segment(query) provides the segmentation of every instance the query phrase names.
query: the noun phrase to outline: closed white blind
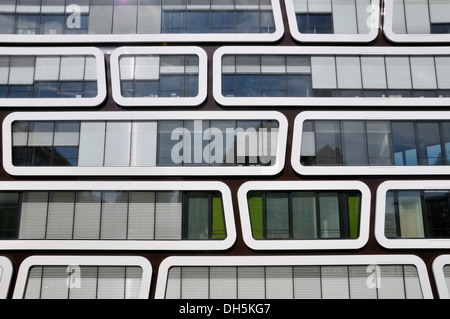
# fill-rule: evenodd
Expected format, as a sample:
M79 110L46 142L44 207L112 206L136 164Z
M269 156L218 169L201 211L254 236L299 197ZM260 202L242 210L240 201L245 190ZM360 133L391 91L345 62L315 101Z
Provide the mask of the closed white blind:
M283 56L262 56L261 59L261 72L264 73L268 73L285 74L286 72L286 68L285 57Z
M447 2L449 1L439 0L429 0L430 13L430 17L431 23L449 23L450 21L450 3Z
M248 267L238 267L238 299L265 299L265 267L254 267L250 266Z
M379 299L405 299L405 291L403 273L403 267L400 265L380 265L381 271L380 281L380 286L378 290L379 295Z
M360 61L359 57L336 57L336 65L337 71L338 87L341 89L358 89L362 88L361 77L361 68Z
M72 239L73 224L74 214L75 192L50 192L50 199L48 207L48 215L47 230L46 239Z
M61 57L60 80L63 81L84 81L85 61L85 57Z
M430 24L429 13L428 0L410 0L405 3L405 13L407 29L408 34L430 34Z
M127 233L128 205L128 194L125 192L108 191L103 193L103 199L101 219L101 239L126 239Z
M106 122L81 122L80 131L80 138L79 155L78 166L103 166L104 153L105 145L105 132Z
M99 239L100 235L100 224L101 202L101 192L80 191L82 192L77 192L76 199L75 211L74 226L74 232L73 239Z
M155 209L155 192L130 192L129 198L130 200L129 206L128 233L128 239L154 239Z
M96 299L97 292L97 288L98 266L83 266L79 268L80 273L79 282L79 286L74 286L70 289L69 294L69 299Z
M256 56L248 55L240 55L236 57L236 73L251 74L259 74L261 71L260 57L255 55Z
M34 81L35 61L35 57L12 57L11 60L11 64L9 74L9 81L8 81L10 85L32 85Z
M409 57L386 57L386 63L388 84L388 88L393 89L412 89Z
M394 33L399 34L406 34L405 10L403 0L390 0L393 1L393 13L392 24L393 24L392 28Z
M331 13L332 11L332 5L331 0L308 0L308 6L309 12L320 13Z
M140 34L150 34L157 33L155 34L161 33L161 5L148 5L141 3L138 10L137 33Z
M372 20L371 14L375 15L379 15L379 12L371 10L371 5L372 1L370 0L356 0L356 4L358 31L359 34L367 34L370 32L370 28L374 26L371 25L372 22L371 18Z
M95 57L91 57L87 56L86 59L85 73L84 80L88 81L92 81L97 80L97 72L96 61Z
M29 269L29 271L27 279L26 289L24 295L24 299L39 299L41 294L42 276L43 267L41 266L34 266Z
M376 278L371 282L376 286L368 286L368 279L370 280L369 276L373 275L374 276L378 275L367 271L368 266L358 266L349 266L349 274L350 296L351 299L377 299Z
M4 85L8 84L9 79L10 61L9 57L0 57L0 85Z
M156 166L157 148L157 122L138 122L132 122L132 130L131 153L131 166Z
M79 124L75 122L57 122L56 124L53 145L56 146L78 146L79 142Z
M48 192L24 192L23 195L21 211L21 216L19 234L19 239L44 239L45 235L47 218L48 200Z
M157 199L156 206L156 214L155 218L156 226L155 239L181 239L182 213L182 208L181 197L178 192L158 192L156 198Z
M319 266L294 266L294 297L298 299L321 299L321 275Z
M293 299L293 271L292 267L280 266L278 267L274 266L272 267L266 267L266 288L267 292L266 299Z
M89 17L89 29L88 34L112 34L113 5L113 0L102 0L94 2L90 8Z
M237 267L210 267L210 299L237 299Z
M172 267L169 269L168 276L166 289L165 298L168 299L181 299L181 267Z
M417 269L415 266L411 265L405 265L403 266L404 272L405 284L406 298L409 299L423 299L423 296L420 282L418 274Z
M357 18L355 0L333 0L333 17L334 33L339 34L358 34Z
M331 56L311 56L312 78L312 84L313 88L318 89L333 89L337 88L336 77L336 70L335 57Z
M422 209L420 191L399 191L398 194L399 216L400 222L400 232L402 238L424 238L424 229Z
M349 299L348 270L348 266L321 266L322 280L322 299Z
M66 266L43 266L42 279L41 294L40 299L68 299L69 288L67 284L67 279L69 276Z
M60 66L60 57L36 57L36 66L34 78L37 81L55 81L59 80Z
M105 162L105 166L129 166L130 164L131 133L131 122L121 122L107 122L106 127Z
M372 56L374 57L361 57L361 64L363 87L366 89L387 89L386 73L385 62L383 57L378 57Z
M126 269L125 294L125 299L138 299L140 296L140 292L142 277L142 268L140 267L127 267Z
M410 57L411 68L412 80L414 89L436 89L437 87L435 67L434 57Z
M138 8L136 3L129 5L118 5L114 6L113 29L113 34L135 34L137 25L137 14Z
M438 86L439 89L450 89L450 57L435 57L436 70Z
M125 295L125 273L126 267L110 266L100 266L98 269L98 276L97 299L124 299Z
M121 57L119 62L120 66L120 79L123 80L133 80L135 77L135 57L123 56L125 57Z
M209 267L183 267L181 275L182 275L181 299L209 299Z
M160 56L137 56L135 59L135 80L159 80L160 68Z

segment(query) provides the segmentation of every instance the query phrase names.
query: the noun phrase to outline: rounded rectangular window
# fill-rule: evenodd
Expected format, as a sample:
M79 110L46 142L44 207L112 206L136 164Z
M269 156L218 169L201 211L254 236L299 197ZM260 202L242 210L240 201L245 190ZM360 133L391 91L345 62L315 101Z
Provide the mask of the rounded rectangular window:
M206 52L197 47L158 47L146 48L124 47L115 50L111 56L111 64L113 95L115 101L122 106L196 106L200 104L206 99L207 91L207 59Z
M350 0L338 1L326 0L322 1L310 0L286 0L286 7L291 34L297 41L304 42L347 42L366 43L375 39L378 34L380 17L380 0Z
M8 297L11 280L12 280L13 268L11 261L7 258L2 256L0 256L0 299L5 299Z
M450 82L448 62L450 58L450 51L442 47L421 47L409 48L391 47L387 48L343 47L285 47L281 49L273 47L224 47L217 50L214 55L213 65L214 69L213 86L214 97L219 104L226 106L292 106L307 105L337 107L366 106L404 106L413 107L448 106L450 95Z
M12 113L5 124L3 138L6 151L4 161L10 173L22 175L108 175L167 175L171 176L188 175L270 175L278 173L283 168L287 134L287 119L279 112L191 112L187 113L155 112L115 112L73 113Z
M384 26L383 30L386 36L392 41L402 43L444 43L450 41L450 1L446 0L394 0L390 1L386 1L384 5Z
M228 248L234 243L236 236L230 190L224 184L216 182L187 182L182 184L170 182L119 183L109 182L64 182L24 183L18 184L5 182L0 184L0 246L4 249L75 249L102 250L117 249L133 250L140 249L163 250L190 250L205 249L220 250Z
M100 50L95 48L60 48L56 54L53 48L41 48L37 47L25 48L6 49L0 49L0 107L69 107L98 106L106 99L106 74L104 56Z
M343 255L339 256L300 256L230 257L168 257L160 264L155 299L253 299L396 299L432 299L433 297L425 263L418 257L411 255Z
M434 259L432 266L432 270L437 287L437 291L440 299L450 299L450 289L449 285L450 269L450 255L446 254L438 256Z
M450 247L450 219L448 215L450 194L450 184L444 181L427 181L420 181L419 185L414 181L390 181L382 183L377 190L377 202L375 232L377 240L380 244L387 248L398 248L402 247L417 248L446 248Z
M143 257L125 256L32 256L25 259L20 266L13 296L14 299L148 299L151 282L152 267L149 261Z
M291 162L295 170L300 174L313 175L389 175L398 174L411 175L415 174L424 175L436 175L445 174L450 165L448 134L450 126L450 114L442 112L437 115L427 112L394 112L386 113L374 111L375 112L327 112L326 114L317 112L303 112L298 115L295 122L293 150Z
M200 0L196 1L146 0L141 1L101 0L92 1L82 0L63 0L56 3L43 0L37 0L31 4L16 0L0 0L0 42L33 43L67 43L86 42L90 43L121 42L169 42L218 41L222 42L233 41L265 41L272 42L280 39L284 32L280 2L275 0L254 0L250 1L232 0Z
M315 182L309 183L291 181L287 182L248 182L242 185L238 194L242 225L245 243L252 249L277 249L281 250L298 249L355 249L363 247L368 241L370 193L366 185L358 182Z

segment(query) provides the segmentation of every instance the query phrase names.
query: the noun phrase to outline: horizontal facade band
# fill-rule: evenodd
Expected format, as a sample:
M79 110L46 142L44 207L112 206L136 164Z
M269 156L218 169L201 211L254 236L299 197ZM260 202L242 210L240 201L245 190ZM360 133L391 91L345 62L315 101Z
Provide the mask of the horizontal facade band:
M280 112L194 112L78 112L10 114L4 121L3 130L4 152L4 167L11 175L91 175L102 176L111 175L130 176L134 175L163 176L198 175L202 176L217 175L276 175L284 166L285 153L287 137L287 120Z
M20 265L14 290L13 299L136 299L148 299L153 269L150 263L146 258L135 256L68 256L64 255L56 256L45 256L37 255L26 258Z
M358 249L363 247L367 242L369 235L369 222L371 195L369 189L364 183L353 181L346 182L320 181L303 182L299 181L280 181L262 182L247 182L242 185L238 193L241 223L243 231L244 240L250 248L260 250L327 249Z
M7 250L61 249L108 250L223 250L232 246L236 239L236 233L231 195L229 188L221 182L66 182L48 182L0 182L0 205L4 213L0 218L0 248Z

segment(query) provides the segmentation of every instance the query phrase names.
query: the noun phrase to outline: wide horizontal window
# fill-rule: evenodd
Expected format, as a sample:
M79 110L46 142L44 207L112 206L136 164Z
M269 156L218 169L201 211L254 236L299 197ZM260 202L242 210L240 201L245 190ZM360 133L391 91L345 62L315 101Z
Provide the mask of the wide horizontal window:
M284 52L266 47L238 48L220 48L215 55L214 95L220 104L228 105L291 105L310 104L328 106L351 106L400 105L443 106L450 96L450 80L447 63L450 58L450 53L442 50L392 48L388 50L369 51L364 48L342 48L326 50L322 48L284 48Z
M82 50L77 48L67 49L62 49L58 55L51 50L46 48L17 48L12 55L11 50L0 50L0 106L41 106L45 107L52 106L97 106L106 98L106 79L103 55L99 50L88 48Z
M387 118L383 112L347 112L322 114L313 112L303 112L297 116L295 128L292 162L298 172L306 174L388 174L444 174L449 167L448 142L448 126L447 113L436 114L427 112L392 112Z
M415 258L409 258L392 260L388 263L382 256L374 257L380 259L376 263L364 262L365 256L353 260L348 256L337 256L336 260L328 258L328 262L321 258L294 258L280 257L278 262L269 263L259 259L259 265L256 258L221 260L224 264L218 265L213 257L209 263L204 257L201 261L193 260L183 265L181 260L175 260L166 259L162 266L164 275L159 277L156 297L170 299L218 299L222 298L233 299L250 299L254 298L265 299L312 299L415 299L430 298L429 284L424 269L423 262L411 263Z
M286 5L291 33L296 40L308 42L330 41L335 42L368 42L374 39L378 33L380 9L378 0L348 0L338 1L326 0L322 1L308 0L287 0Z
M390 248L406 247L421 248L446 248L450 247L450 238L449 225L450 219L448 215L450 204L450 185L444 181L427 181L420 181L420 186L416 183L405 181L391 181L382 183L377 190L377 209L376 236L378 241L384 246Z
M370 192L364 184L351 182L344 182L334 183L330 181L326 182L305 183L292 181L275 183L270 182L247 182L239 190L239 200L244 239L248 246L254 249L341 249L360 248L366 243L368 236L368 206L370 202Z
M388 38L396 42L448 42L450 38L450 1L446 0L394 0L385 3L385 24L384 31Z
M6 299L8 295L9 291L9 289L12 278L13 269L11 261L7 258L2 256L0 256L0 299Z
M188 183L182 186L164 183L144 184L133 186L133 190L126 189L126 183L122 185L111 185L104 189L105 183L91 183L90 190L86 183L47 183L47 189L43 190L37 185L23 185L19 190L12 184L6 183L0 186L0 244L7 248L26 249L42 247L51 248L106 248L113 242L120 243L122 248L144 247L156 249L186 248L193 249L207 248L217 249L233 241L234 227L231 214L229 192L223 185L216 183Z
M35 256L25 259L20 268L13 298L18 299L143 299L148 298L152 269L150 263L145 259L140 257L96 256L58 256L57 259L51 256Z
M282 153L281 138L287 128L280 125L280 120L284 122L283 117L273 114L266 118L259 113L249 117L223 114L217 118L215 113L201 113L201 117L195 120L195 111L190 119L182 119L176 116L165 116L161 113L155 117L155 113L145 113L150 115L147 119L136 117L137 113L133 113L133 119L119 119L111 113L112 119L104 121L101 113L93 116L97 119L85 120L78 113L79 120L18 120L11 123L10 139L6 138L11 144L11 164L16 167L52 167L103 168L135 168L141 176L144 172L138 168L181 167L193 167L188 173L195 174L195 168L215 167L220 170L228 168L253 167L275 168ZM175 170L170 170L170 174L177 174ZM209 114L214 114L209 118L204 118ZM97 170L95 176L101 171ZM41 117L40 113L35 116Z
M37 39L44 41L80 41L83 37L88 41L116 41L124 39L126 41L154 41L164 39L163 35L170 35L164 41L176 40L191 41L185 34L204 35L198 39L208 40L213 39L213 35L234 34L247 35L251 42L251 35L258 35L262 41L268 36L269 41L280 37L283 32L280 7L278 1L262 0L243 1L239 0L198 0L194 1L178 0L147 0L143 1L133 0L128 1L112 0L91 1L85 0L71 0L49 1L41 0L30 3L19 0L9 1L0 1L0 34L4 35L5 42L10 40L12 35L13 41L30 41Z
M170 106L174 105L187 106L197 105L203 102L206 97L207 85L207 57L204 51L196 47L133 48L126 47L117 49L111 56L112 66L112 82L114 99L119 104L125 106L147 106L151 105L158 106Z

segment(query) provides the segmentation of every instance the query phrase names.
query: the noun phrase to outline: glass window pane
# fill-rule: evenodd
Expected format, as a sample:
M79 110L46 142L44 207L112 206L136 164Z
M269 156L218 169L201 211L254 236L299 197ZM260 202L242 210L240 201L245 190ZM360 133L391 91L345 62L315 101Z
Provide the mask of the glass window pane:
M259 16L258 12L248 11L237 11L235 15L236 19L236 33L258 33L260 32L259 23Z
M285 75L267 75L267 74L262 76L262 96L265 97L282 97L286 96L286 79Z
M339 121L315 121L315 132L316 149L317 165L342 165L341 154L341 148Z
M154 239L155 208L155 192L141 191L143 192L134 191L130 192L129 207L128 230L128 239L147 239L151 240Z
M359 194L354 194L352 193L347 196L348 213L349 213L348 219L349 217L349 235L348 233L349 238L354 239L358 238L359 236L359 223L360 209L361 195Z
M59 34L63 34L64 32L65 21L65 16L63 15L57 15L51 14L53 15L42 15L41 19L41 23L43 28L43 33L52 35Z
M290 234L289 211L289 200L288 193L271 193L267 192L266 195L266 207L267 229L267 239L288 239Z
M187 204L187 211L186 215L187 221L187 230L185 234L186 238L196 240L209 239L209 232L210 228L209 199L208 193L204 192L187 192L186 195L188 203Z
M100 239L100 223L101 207L102 193L99 191L80 191L76 193L75 217L74 220L74 232L73 239Z
M48 192L37 192L24 192L23 194L21 210L20 222L19 239L45 239L45 232L47 221L48 197Z
M424 228L423 219L421 198L420 191L399 191L398 194L399 216L400 223L401 237L404 238L424 238Z
M263 239L263 233L264 235L263 226L263 204L262 193L256 192L251 192L248 196L248 200L250 219L252 231L252 235L254 239Z
M128 192L118 191L107 191L103 193L102 207L101 222L101 232L100 239L126 239L127 231L128 198Z
M310 97L312 94L312 88L311 75L307 74L288 74L287 77L287 88L288 92L287 96L292 97Z
M394 151L394 155L395 165L418 165L417 154L415 136L415 132L414 123L404 121L406 122L392 122L392 134Z
M156 201L156 212L155 221L156 225L155 234L155 239L165 240L176 239L180 240L182 236L182 201L180 192L175 191L173 192L157 192Z
M107 122L106 132L105 151L105 166L130 166L131 135L131 122L112 121L114 122Z
M367 149L365 131L365 126L363 121L342 121L341 125L342 135L342 141L343 165L367 165Z
M386 194L385 218L385 234L386 238L397 238L398 234L397 227L397 223L396 212L398 209L398 203L395 198L396 194L396 192L392 191L388 191Z
M0 192L0 239L16 239L18 235L18 222L19 212L18 208L19 202L19 193L13 192Z
M292 192L292 199L293 239L317 239L317 222L316 201L316 197L314 192Z
M50 193L49 203L48 210L48 219L46 233L46 239L72 239L73 231L73 219L75 199L75 192L70 192L55 191Z
M212 239L226 239L226 231L224 217L222 198L221 192L213 192L212 197Z
M440 165L444 164L444 155L443 151L441 147L440 128L439 124L436 122L418 122L417 125L418 138L419 148L419 165Z
M427 226L428 234L430 238L450 238L450 233L449 196L449 192L447 191L436 192L432 191L424 191L424 198L427 216Z
M367 121L366 124L368 147L369 165L392 165L391 134L390 123L386 121Z
M0 13L0 34L13 34L14 32L14 15L10 14L2 13Z
M175 129L183 130L183 121L179 120L180 121L162 121L158 122L158 165L174 165L181 164L177 161L176 163L174 160L181 156L182 159L183 154L174 154L176 158L172 158L172 151L176 144L180 143L180 140L175 141L171 139L172 133Z
M341 236L340 218L339 209L339 199L337 193L320 193L319 196L320 223L321 233L321 238L340 238Z
M209 33L210 31L210 12L208 11L188 11L187 14L187 32L190 33Z
M245 74L247 75L236 74L236 97L261 97L261 76L259 75Z

